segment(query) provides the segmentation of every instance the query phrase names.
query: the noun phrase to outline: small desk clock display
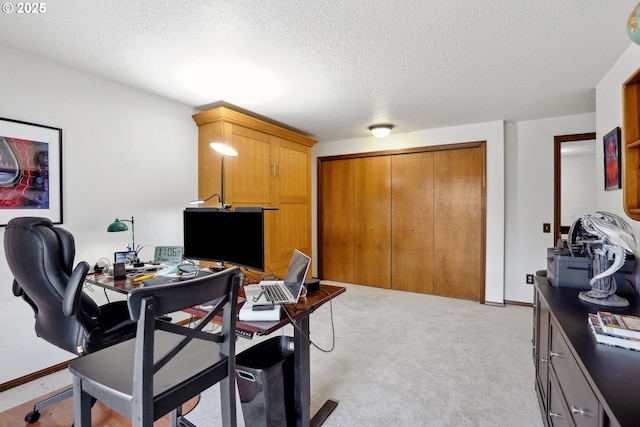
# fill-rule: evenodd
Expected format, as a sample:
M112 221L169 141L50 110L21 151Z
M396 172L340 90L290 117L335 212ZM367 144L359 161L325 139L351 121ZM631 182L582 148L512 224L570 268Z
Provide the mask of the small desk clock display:
M178 263L182 262L183 252L183 247L179 246L157 246L155 249L154 262L167 263Z

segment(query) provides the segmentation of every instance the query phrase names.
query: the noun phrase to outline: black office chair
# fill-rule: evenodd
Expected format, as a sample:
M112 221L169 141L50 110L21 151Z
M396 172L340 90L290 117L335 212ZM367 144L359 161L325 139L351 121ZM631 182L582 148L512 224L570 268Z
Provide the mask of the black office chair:
M73 373L74 401L74 426L79 427L91 426L91 398L95 398L130 419L134 427L151 427L155 420L170 412L170 426L194 426L182 416L181 405L216 383L220 383L223 426L236 426L235 371L235 336L237 293L243 276L237 266L218 273L183 281L137 288L128 293L128 305L131 318L137 320L137 333L135 338L88 355L71 362L69 369ZM193 328L170 323L156 318L157 314L176 311L201 305L205 303L214 306ZM201 330L222 311L221 331L214 333Z
M10 220L5 230L4 247L9 267L14 277L13 288L14 295L22 297L32 308L35 314L35 329L37 335L60 348L79 356L87 354L130 338L135 335L135 323L129 317L125 300L99 306L83 292L84 279L89 269L89 264L81 261L74 269L75 245L73 236L63 228L55 227L49 219L36 217L23 217ZM26 415L25 421L32 424L40 418L40 409L72 396L73 389L69 388L56 395L35 404L33 411Z

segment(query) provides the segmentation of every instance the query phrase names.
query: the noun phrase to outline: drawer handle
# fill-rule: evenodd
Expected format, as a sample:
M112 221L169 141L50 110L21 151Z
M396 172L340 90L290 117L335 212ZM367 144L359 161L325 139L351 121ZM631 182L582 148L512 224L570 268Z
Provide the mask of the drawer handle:
M590 413L586 410L579 408L575 407L577 406L572 405L572 412L573 414L586 415L588 416L589 414Z
M541 358L541 362L546 363L550 362L548 361L550 360L543 357Z

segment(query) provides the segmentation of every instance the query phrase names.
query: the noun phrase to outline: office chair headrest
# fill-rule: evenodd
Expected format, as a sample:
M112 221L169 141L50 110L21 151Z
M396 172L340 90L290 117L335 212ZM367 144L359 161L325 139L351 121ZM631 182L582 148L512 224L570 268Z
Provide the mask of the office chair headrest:
M8 226L34 227L40 225L51 227L53 227L53 224L51 220L47 218L37 217L20 217L9 220Z

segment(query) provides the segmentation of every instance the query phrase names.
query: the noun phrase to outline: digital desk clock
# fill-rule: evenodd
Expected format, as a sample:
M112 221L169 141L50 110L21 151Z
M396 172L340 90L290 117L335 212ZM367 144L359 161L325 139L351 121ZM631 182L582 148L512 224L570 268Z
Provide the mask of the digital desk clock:
M178 263L182 262L183 252L183 247L179 246L157 246L155 249L154 262L169 263Z

